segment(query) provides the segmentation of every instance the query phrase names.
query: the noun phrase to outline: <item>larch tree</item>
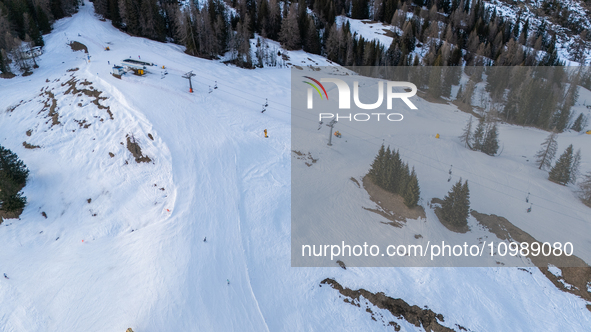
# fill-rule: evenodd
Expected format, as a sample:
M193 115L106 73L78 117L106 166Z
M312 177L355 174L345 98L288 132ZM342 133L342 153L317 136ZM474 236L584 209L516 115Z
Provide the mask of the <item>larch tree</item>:
M471 150L472 130L472 116L470 116L470 117L465 127L464 127L462 135L459 137L466 147L470 148Z
M286 18L284 18L281 27L279 34L279 40L283 46L288 50L296 50L301 48L301 43L299 27L298 28L297 6L295 2L290 5L289 11Z
M542 147L535 156L536 162L539 166L539 169L545 169L550 168L553 160L555 156L557 148L556 132L553 131L545 140L541 145Z

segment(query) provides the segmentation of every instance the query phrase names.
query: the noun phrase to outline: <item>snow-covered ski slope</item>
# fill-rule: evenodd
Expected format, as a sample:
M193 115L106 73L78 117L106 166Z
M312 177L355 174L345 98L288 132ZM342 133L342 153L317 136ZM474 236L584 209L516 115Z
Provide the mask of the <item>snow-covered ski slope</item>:
M330 276L345 286L379 292L440 313L445 317L444 326L462 325L474 331L586 331L591 324L591 314L581 299L559 290L535 268L530 272L509 268L437 269L417 268L290 268L290 70L284 69L245 70L185 55L180 47L128 36L94 17L92 4L87 1L78 14L56 23L54 32L46 37L45 53L33 75L0 81L0 143L18 153L32 172L24 192L29 202L20 220L6 220L0 227L0 271L11 278L0 281L0 331L123 331L131 326L135 332L178 331L392 331L360 308L344 303L335 290L317 285ZM109 74L113 63L129 57L157 63L145 77L125 76L120 81ZM100 105L109 106L114 119L88 95L66 94L73 74L77 89L102 90ZM126 136L132 134L152 163L137 163L126 148ZM460 126L468 116L442 108L432 115L448 119ZM52 103L48 90L56 97L59 124L54 124L42 102ZM326 63L322 58L299 52L290 52L293 63L312 61ZM83 52L72 52L67 43L74 39L89 47L90 64ZM438 144L453 145L456 133L452 128L441 130L444 139ZM188 81L180 76L191 69L197 74L192 83L196 93L188 94ZM405 332L423 330L384 313L387 320L397 321ZM425 194L445 194L421 179ZM501 139L515 133L523 129L509 126L501 131ZM266 97L270 100L267 113L259 113ZM426 127L423 140L440 128ZM161 79L161 65L167 66L168 75ZM219 89L207 93L217 79ZM41 147L24 149L23 142ZM263 138L263 129L268 129L270 138ZM5 110L25 101L11 112ZM561 135L559 150L566 144ZM589 159L591 150L582 154Z

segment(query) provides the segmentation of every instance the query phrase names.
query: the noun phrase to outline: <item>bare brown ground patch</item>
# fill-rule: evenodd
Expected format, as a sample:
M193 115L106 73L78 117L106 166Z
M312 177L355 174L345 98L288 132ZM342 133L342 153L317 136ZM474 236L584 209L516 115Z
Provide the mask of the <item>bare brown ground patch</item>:
M47 95L47 100L44 101L44 106L42 110L38 113L41 113L45 111L48 111L47 117L49 117L50 118L52 122L52 126L60 124L59 119L59 114L57 111L57 101L54 95L50 90L46 90L43 94Z
M416 305L409 305L405 300L390 297L381 292L375 293L370 292L364 289L354 290L349 289L342 286L334 279L327 278L320 282L320 288L324 283L330 286L342 295L346 297L344 302L360 307L361 296L378 308L389 311L394 316L400 319L403 319L417 327L421 327L427 332L453 332L455 330L440 324L440 322L444 322L444 316L436 313L429 309L424 309ZM369 307L365 310L372 315L372 319L376 320L373 311ZM388 325L396 327L399 325L394 322L388 322ZM463 326L456 325L459 330L466 330Z
M86 120L73 120L78 124L80 128L84 128L85 129L90 127L91 125L89 122L88 124Z
M94 89L91 85L93 83L86 80L79 83L83 86L90 86L87 90L87 88L78 88L77 85L78 81L74 76L69 80L61 84L63 86L69 85L69 87L64 94L71 94L76 95L82 93L89 97L93 98L95 99L91 101L100 109L105 109L109 116L112 121L113 119L113 114L110 109L110 106L102 106L99 101L109 99L106 97L101 97L102 91Z
M15 105L7 107L6 111L7 113L11 113L17 108L24 103L24 100L22 100L16 105Z
M553 255L547 256L542 255L534 256L530 255L528 257L556 287L562 290L576 295L588 301L591 301L591 294L587 290L587 286L591 281L591 267L581 259L575 256L561 256L557 257ZM473 210L471 213L477 220L477 221L500 239L507 240L512 240L518 242L527 242L531 246L532 242L542 244L529 234L514 225L506 219L500 216L483 214ZM560 268L562 272L562 278L557 277L548 270L548 263ZM569 289L560 280L573 286Z
M19 209L15 211L10 211L10 212L0 209L0 225L6 219L19 219L19 218L23 211L23 209ZM23 189L25 185L21 185L17 192L19 192Z
M16 75L10 72L7 72L0 74L0 78L6 79L10 79L15 77Z
M398 35L391 30L387 29L381 29L384 31L384 35L392 38L398 38Z
M390 225L397 227L401 227L406 221L406 219L417 219L421 218L425 219L426 215L424 209L420 206L409 208L404 204L404 200L401 196L387 191L374 184L368 175L367 175L362 178L363 187L369 195L371 200L380 207L380 209L364 208L364 209L378 214L391 221Z
M75 41L71 41L69 45L73 51L83 51L86 53L88 53L88 51L87 47L83 44L79 42Z
M7 211L0 210L0 225L4 220L9 219L19 219L19 218L23 211L23 209L18 209L20 210L9 212L5 212Z
M146 163L151 162L151 160L148 156L144 156L142 153L141 148L133 136L134 135L127 135L127 149L131 152L137 163L146 162Z
M309 167L310 167L318 161L318 159L313 158L310 152L309 152L306 154L302 153L301 151L293 150L292 151L296 156L295 158L299 160L304 160L305 165Z
M25 140L23 143L23 146L27 149L35 149L40 148L40 146L31 144L26 142Z

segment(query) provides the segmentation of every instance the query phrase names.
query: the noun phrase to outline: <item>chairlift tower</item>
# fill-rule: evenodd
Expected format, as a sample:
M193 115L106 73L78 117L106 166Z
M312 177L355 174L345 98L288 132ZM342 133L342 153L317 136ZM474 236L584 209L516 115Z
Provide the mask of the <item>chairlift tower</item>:
M194 71L191 71L186 73L181 77L185 78L189 80L190 88L190 93L193 93L191 78L197 75L192 72Z
M331 127L329 137L328 146L332 146L332 143L331 145L333 131L334 125L338 122L334 119L333 118L326 126Z

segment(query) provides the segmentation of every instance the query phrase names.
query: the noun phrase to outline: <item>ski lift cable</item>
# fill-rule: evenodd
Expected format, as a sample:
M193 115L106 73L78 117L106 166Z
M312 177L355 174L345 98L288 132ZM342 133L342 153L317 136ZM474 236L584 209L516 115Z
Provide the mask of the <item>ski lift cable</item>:
M556 202L534 194L530 193L529 190L523 190L512 186L507 184L499 183L494 180L475 173L459 167L455 165L455 170L461 171L463 173L469 174L473 176L481 178L496 184L525 194L529 193L530 197L534 197L552 204L556 204ZM430 156L417 152L417 151L400 146L398 146L393 143L392 144L401 150L403 150L433 161L443 165L441 161ZM368 133L362 131L358 129L347 125L348 124L343 123L342 126L344 126L375 138L379 138Z
M471 179L470 182L486 189L494 191L502 195L513 198L517 200L524 199L520 197L510 194L505 191L501 191ZM559 215L571 218L572 219L584 222L588 221L576 216L575 216L547 207L547 205L538 205L538 208L553 212ZM442 172L446 172L446 170L441 168L436 167L419 160L411 157L405 156L405 158L409 159L418 163L432 168ZM373 143L368 140L350 133L349 132L348 136L352 136L358 138L367 142ZM560 204L544 199L554 205L557 205L566 208L566 207ZM394 144L394 142L386 141L386 142ZM486 178L476 175L478 177L486 179ZM503 187L505 185L499 184Z
M496 183L496 184L519 192L528 194L528 192L509 185L496 182L493 180L456 166L456 169L464 173L492 182ZM400 149L433 161L439 164L444 164L440 161L430 156L419 153L416 151L400 146L396 147ZM506 192L500 191L473 180L471 182L480 186L512 198L518 199L522 199L522 198L511 195ZM269 106L268 109L273 109L279 112L287 114L316 123L316 121L300 115L274 107ZM546 210L581 221L586 222L586 220L554 210L540 204L539 208ZM407 156L405 157L409 159L421 164L443 172L447 172L445 170ZM225 92L238 98L260 105L260 102L235 94L225 89ZM535 197L554 205L565 206L537 195L529 193L531 197ZM356 131L367 135L377 139L379 138L368 133L342 123L341 125ZM370 141L357 135L353 135L349 131L348 135L365 141L369 143L373 143ZM291 107L280 103L272 101L275 104L291 109ZM228 85L223 85L230 89L238 91L239 90ZM196 83L207 85L209 84L195 80ZM297 109L309 114L313 114L303 109ZM386 141L394 146L396 146L394 142Z
M477 181L471 179L470 182L503 195L509 197L519 200L523 199L522 198L497 189L491 187L483 184ZM588 221L576 216L575 216L559 211L550 208L545 205L538 205L538 208L553 212L562 216L564 216L580 221L586 222ZM420 160L411 157L405 156L405 158L412 160L418 163L432 168L442 172L447 172L446 170L426 163ZM359 136L349 133L348 132L348 136L355 137L371 144L375 143L369 140ZM558 203L547 200L542 198L542 199L547 201L554 205L565 207ZM379 139L379 137L374 136L370 134L363 132L369 136ZM482 177L478 175L474 175L477 177L489 180L489 179ZM384 142L390 143L394 145L394 142L386 141ZM512 187L501 184L498 185L509 187L512 188ZM456 169L460 169L457 166ZM469 172L467 173L474 174Z

